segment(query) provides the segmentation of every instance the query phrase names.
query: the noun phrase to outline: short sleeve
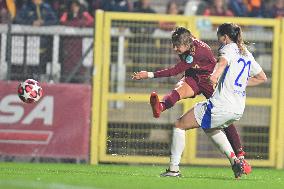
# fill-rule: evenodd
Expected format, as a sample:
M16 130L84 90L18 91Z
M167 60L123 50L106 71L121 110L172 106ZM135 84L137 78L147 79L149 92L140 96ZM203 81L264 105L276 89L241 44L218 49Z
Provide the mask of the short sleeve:
M229 46L230 45L226 45L222 47L221 47L218 52L218 57L222 57L226 59L228 63L228 65L229 65L231 61L231 56L232 58L231 54L231 50Z
M252 77L260 73L262 70L261 66L256 62L254 58L253 57L253 61L252 59L250 70L249 77Z

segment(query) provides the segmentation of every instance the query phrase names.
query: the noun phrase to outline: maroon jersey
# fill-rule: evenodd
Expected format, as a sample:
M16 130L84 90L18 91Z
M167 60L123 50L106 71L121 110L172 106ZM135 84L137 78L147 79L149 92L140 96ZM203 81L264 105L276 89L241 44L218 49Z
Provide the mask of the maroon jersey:
M167 77L176 75L180 73L185 72L185 77L190 76L192 76L196 74L211 74L213 71L216 63L216 59L214 57L213 53L210 48L207 44L199 40L195 39L193 39L193 44L195 48L196 49L192 52L188 51L180 55L179 54L180 58L181 61L173 67L169 68L168 68L154 72L154 76L155 78L162 77Z

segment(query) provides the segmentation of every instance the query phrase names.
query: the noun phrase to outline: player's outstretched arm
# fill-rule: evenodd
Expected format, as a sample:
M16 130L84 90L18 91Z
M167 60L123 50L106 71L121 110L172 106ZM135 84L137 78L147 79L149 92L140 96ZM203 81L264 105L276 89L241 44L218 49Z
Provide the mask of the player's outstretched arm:
M224 70L228 63L226 59L222 57L219 57L219 61L217 63L215 67L215 69L211 76L210 77L210 82L214 87L217 84L218 80L224 71Z
M248 79L248 83L247 86L254 86L258 85L267 81L267 79L266 75L262 70L261 72L253 77L252 77Z
M181 61L173 67L167 68L153 72L142 71L138 72L134 72L132 76L132 79L136 80L140 80L150 78L154 78L167 77L174 76L185 71L191 67L192 67L193 64L186 63L185 61Z
M144 79L153 78L154 77L154 73L153 72L141 71L139 72L134 72L132 76L132 79L136 80L140 80Z

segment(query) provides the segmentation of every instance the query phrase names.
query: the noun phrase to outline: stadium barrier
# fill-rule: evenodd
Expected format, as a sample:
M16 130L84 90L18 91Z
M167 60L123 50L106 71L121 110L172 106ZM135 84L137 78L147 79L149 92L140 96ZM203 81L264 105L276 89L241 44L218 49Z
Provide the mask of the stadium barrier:
M68 83L72 82L79 83L91 83L91 72L93 68L93 28L82 28L67 26L46 26L36 27L24 25L11 25L11 34L6 24L0 24L0 36L1 40L0 53L0 80L24 80L28 78L32 78L42 82L59 83ZM1 150L3 145L7 146L0 152L2 160L9 158L22 161L24 157L28 161L32 159L39 160L42 158L54 158L50 161L55 161L63 159L67 159L85 162L89 161L89 132L90 106L89 97L91 90L86 94L83 86L80 95L85 95L86 101L71 102L70 95L66 98L65 95L71 94L70 90L80 90L75 85L71 85L67 88L56 85L44 85L44 96L59 88L66 91L59 94L65 99L61 102L57 101L52 105L62 104L67 108L72 104L76 105L81 112L86 113L73 122L64 117L60 117L65 123L60 123L62 128L66 130L70 129L70 132L63 133L61 129L57 129L58 119L45 131L45 125L39 124L36 128L34 123L27 124L24 126L33 130L21 132L22 125L19 120L11 125L4 124L8 120L13 119L13 116L7 116L7 112L4 108L5 102L1 100L6 96L0 96L1 107L0 112L1 141ZM38 145L18 144L14 145L15 141L4 137L11 136L16 133L27 133L23 136L29 135L32 139L37 137L32 134L39 132L39 137L43 135L40 129L44 130L45 137L42 139L47 139ZM81 128L80 134L76 137L72 123L78 123L77 129ZM10 83L9 86L11 94L16 92L15 85ZM0 85L1 92L6 92L5 85ZM74 144L73 140L77 142L70 151L69 145ZM58 140L58 138L71 140L71 142L63 141ZM23 106L26 114L31 110ZM16 153L15 146L22 148ZM66 146L66 150L59 150L62 146ZM87 110L81 107L81 104L86 106ZM73 109L70 113L78 114ZM21 115L21 112L13 114L12 115ZM21 105L15 111L21 110ZM13 132L7 131L13 127ZM29 142L27 137L24 143ZM35 151L30 151L32 146ZM57 113L55 117L62 115ZM85 121L85 114L88 117ZM68 105L63 104L68 101ZM30 141L32 144L36 141ZM19 99L16 97L15 102ZM58 94L55 99L58 99ZM81 126L85 127L82 130Z
M282 83L283 83L284 79L284 19L282 19L281 24L280 43L281 45L279 49L280 55L280 64L279 75L280 79L278 88L279 88L278 92L279 92L278 98L279 100L278 111L277 140L277 157L276 168L280 169L284 167L284 126L283 128L284 122L284 116L283 118L284 112L284 87Z
M39 161L44 158L54 161L59 161L64 159L73 162L89 162L89 139L90 127L91 93L91 88L89 85L77 84L52 84L40 83L43 89L44 95L38 103L26 104L21 101L16 93L18 82L6 81L0 81L0 149L1 159L9 158L17 160Z
M11 30L11 34L8 33L8 26L0 23L1 43L0 79L19 80L23 80L29 77L42 81L67 82L89 82L91 75L90 73L93 65L93 56L92 52L93 48L93 28L80 28L68 26L45 26L37 27L22 25L12 25ZM81 62L82 66L78 68L77 73L71 74L75 69ZM9 41L9 36L11 36L11 41ZM72 74L73 78L69 78Z
M103 82L102 77L103 57L102 59L103 47L103 15L103 11L99 10L96 13L96 17L95 22L96 24L94 34L94 46L99 48L94 48L94 68L92 80L93 81L92 94L92 115L91 124L90 147L90 161L92 161L92 164L97 164L99 161L98 154L99 154L100 136L99 134L101 122L101 108L102 84Z
M170 134L170 122L164 119L160 127L156 127L155 129L151 129L155 120L151 118L151 113L147 111L147 115L140 114L139 110L148 108L147 104L148 100L148 94L138 94L145 91L145 88L150 86L149 82L135 83L131 80L131 73L140 67L136 64L148 56L144 51L148 52L152 50L152 44L146 45L141 48L135 43L142 43L144 39L140 32L154 32L153 28L147 28L147 24L152 24L145 22L144 26L146 31L135 31L138 37L137 41L133 38L132 33L126 26L131 25L134 27L130 29L135 30L135 19L131 19L128 23L129 15L125 14L123 26L110 29L112 14L105 13L103 22L104 26L102 30L103 34L102 58L96 57L95 58L103 61L101 84L101 116L100 125L92 127L95 128L100 127L99 148L99 162L138 162L155 163L167 162L169 143L167 138ZM125 49L127 45L132 46L132 53L135 64L126 60ZM168 40L168 32L164 32L161 39L159 34L152 34L160 40L154 40L157 46L160 41L164 42ZM186 26L188 19L180 17L180 22ZM152 15L148 15L146 21L155 21ZM110 64L111 59L118 62L117 64ZM182 106L178 106L179 112L184 111ZM93 157L97 154L91 154L91 161L93 164ZM112 48L118 50L111 55ZM163 136L159 138L159 132L163 132ZM128 69L124 68L125 63L129 65ZM110 105L112 112L107 112ZM167 59L173 59L168 54ZM169 21L175 21L171 17ZM168 125L162 125L164 121ZM162 158L160 154L166 154ZM172 114L171 117L177 117ZM166 84L167 80L162 83ZM168 84L165 88L169 88ZM126 95L123 91L127 91ZM137 52L140 50L144 52ZM111 127L109 130L108 125ZM151 53L149 56L153 56ZM143 142L145 139L146 143ZM111 118L111 120L106 119Z
M283 87L279 85L280 77L279 71L280 55L279 49L280 45L280 20L270 19L236 18L224 17L192 17L149 14L100 12L97 13L96 28L96 40L95 49L101 48L95 52L94 60L96 67L96 74L100 74L95 76L94 83L101 84L93 91L93 95L101 94L94 102L100 103L100 109L93 109L93 117L91 155L90 159L92 164L99 162L148 163L168 163L169 159L172 126L176 118L203 98L189 99L183 100L170 110L164 113L159 120L152 118L148 102L150 92L154 90L163 95L173 88L178 79L168 78L139 81L131 81L131 74L136 71L143 70L151 71L170 66L175 64L177 58L173 53L170 41L170 31L174 25L181 25L189 28L195 36L207 42L216 53L218 45L216 38L216 25L226 22L233 22L242 26L245 39L251 42L250 48L268 76L268 83L261 85L247 90L247 106L243 119L236 124L247 153L247 157L252 165L274 167L279 164L280 159L284 155L279 155L283 150L283 143L277 139L277 131L281 120L277 110L279 106L279 88L283 92ZM212 165L226 165L227 161L200 130L193 130L186 133L186 146L182 159L182 163L187 164ZM99 132L98 140L94 137Z

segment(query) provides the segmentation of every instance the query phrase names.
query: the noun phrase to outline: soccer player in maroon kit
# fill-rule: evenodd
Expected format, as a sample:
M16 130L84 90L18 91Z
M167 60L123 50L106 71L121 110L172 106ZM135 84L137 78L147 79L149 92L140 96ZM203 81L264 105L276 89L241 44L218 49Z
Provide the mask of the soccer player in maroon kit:
M178 74L184 72L184 76L178 83L175 89L166 95L164 97L162 101L160 101L156 92L151 92L150 101L154 117L159 118L161 113L175 105L175 103L181 99L189 98L193 98L197 95L202 94L207 98L211 97L214 91L214 87L209 82L209 78L215 67L216 63L213 53L208 45L192 36L190 31L183 27L177 27L172 34L172 44L174 49L178 54L181 60L174 67L168 68L154 72L141 71L133 74L132 79L138 80L150 78L168 77L177 75ZM232 123L230 126L224 129L226 135L236 155L241 159L243 159L243 172L248 175L251 171L251 167L244 159L245 153L242 148L240 138L235 126ZM178 172L179 170L169 170L171 172Z

